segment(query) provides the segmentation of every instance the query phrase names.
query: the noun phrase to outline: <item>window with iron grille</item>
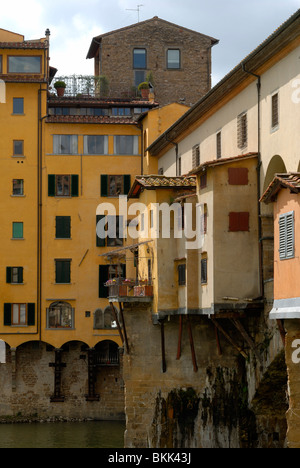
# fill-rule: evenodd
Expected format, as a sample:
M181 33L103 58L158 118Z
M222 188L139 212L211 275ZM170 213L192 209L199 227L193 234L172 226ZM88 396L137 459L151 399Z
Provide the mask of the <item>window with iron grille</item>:
M238 148L242 149L246 147L247 146L248 132L247 117L247 113L245 112L241 114L240 114L237 119L237 138Z
M200 145L198 144L192 148L192 167L195 168L199 166L200 164Z
M272 124L271 122L272 129L275 129L279 124L279 97L278 93L276 93L272 95L271 106L271 110Z
M295 240L294 229L294 211L280 215L279 220L279 254L280 260L282 260L294 258L295 254L295 243L294 238Z

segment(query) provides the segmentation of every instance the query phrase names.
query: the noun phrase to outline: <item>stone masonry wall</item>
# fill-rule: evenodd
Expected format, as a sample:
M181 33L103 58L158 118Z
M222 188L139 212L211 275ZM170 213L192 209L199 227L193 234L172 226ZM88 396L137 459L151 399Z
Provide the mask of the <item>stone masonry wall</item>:
M103 37L101 49L101 68L100 73L108 78L110 86L110 96L125 97L131 92L134 85L133 48L145 48L147 52L147 63L146 74L151 71L154 79L155 93L155 99L161 106L174 102L179 101L187 105L193 104L211 88L211 41L208 37L156 20L149 23L137 25L133 28L126 28ZM167 49L179 48L181 52L181 70L168 70L166 66Z
M124 391L120 367L104 367L98 368L97 376L96 393L100 393L100 401L87 402L85 396L88 392L88 366L87 353L81 350L82 343L72 342L68 347L68 351L62 353L62 362L67 365L62 369L61 380L61 389L66 401L57 403L51 403L50 399L54 392L54 368L49 367L49 363L54 363L54 350L48 350L45 343L33 342L22 345L14 352L7 347L7 364L0 364L0 420L6 418L10 419L19 418L40 420L45 419L87 419L112 420L124 420ZM15 362L13 356L16 352ZM86 359L81 358L86 355Z

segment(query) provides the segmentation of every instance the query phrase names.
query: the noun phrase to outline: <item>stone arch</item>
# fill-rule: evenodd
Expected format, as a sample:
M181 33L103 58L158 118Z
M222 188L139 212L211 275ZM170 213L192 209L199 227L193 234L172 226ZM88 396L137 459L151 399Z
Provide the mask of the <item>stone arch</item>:
M115 318L111 309L111 306L109 306L105 308L103 316L103 325L105 329L113 329L117 328L117 325L115 321ZM118 315L117 309L114 306L114 309L117 315Z
M263 190L263 194L269 185L272 181L276 173L285 173L287 172L285 163L280 155L274 155L271 159L268 166L265 177L264 181Z
M97 360L99 365L114 366L119 366L120 362L119 345L115 342L111 340L102 340L102 341L98 343L95 347L95 348L97 355Z

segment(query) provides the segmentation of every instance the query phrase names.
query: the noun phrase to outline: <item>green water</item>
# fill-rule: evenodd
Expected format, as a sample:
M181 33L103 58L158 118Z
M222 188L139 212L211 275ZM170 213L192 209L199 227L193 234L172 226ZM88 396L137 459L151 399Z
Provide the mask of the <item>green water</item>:
M0 448L124 448L124 439L125 423L119 422L96 421L94 422L64 423L53 423L11 424L0 424Z

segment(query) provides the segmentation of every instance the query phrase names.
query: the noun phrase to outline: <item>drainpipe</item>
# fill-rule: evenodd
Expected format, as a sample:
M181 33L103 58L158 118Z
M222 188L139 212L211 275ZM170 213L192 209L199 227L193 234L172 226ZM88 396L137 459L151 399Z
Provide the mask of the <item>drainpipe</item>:
M257 86L258 108L258 152L257 179L257 192L258 208L258 212L259 250L259 259L260 281L260 285L261 297L264 297L264 290L263 267L263 258L262 229L261 210L261 206L259 201L261 194L261 167L262 163L261 158L261 76L249 71L245 69L245 63L242 64L242 69L244 72L257 78Z

